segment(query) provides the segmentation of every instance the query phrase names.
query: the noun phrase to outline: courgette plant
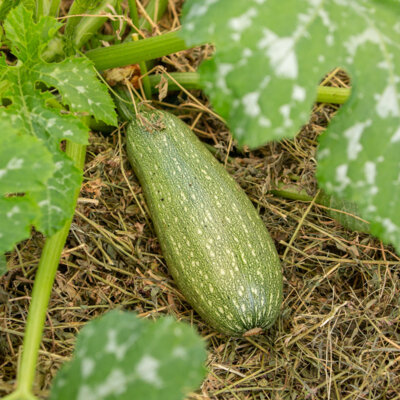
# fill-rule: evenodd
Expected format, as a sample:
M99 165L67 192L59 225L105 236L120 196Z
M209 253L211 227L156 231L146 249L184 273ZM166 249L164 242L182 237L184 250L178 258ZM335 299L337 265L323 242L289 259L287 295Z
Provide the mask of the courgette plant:
M216 47L215 55L200 66L199 75L176 74L173 79L188 87L203 87L215 109L227 122L239 144L247 144L253 148L272 140L293 137L307 118L314 100L345 103L321 138L318 159L318 181L327 192L358 204L361 216L371 222L371 232L400 250L400 212L397 206L400 190L400 127L399 64L400 8L397 0L348 0L290 0L283 3L277 0L189 0L185 3L181 30L137 41L113 39L113 45L101 49L94 37L106 19L104 13L122 12L118 1L75 0L65 23L65 41L59 32L63 23L56 20L61 0L3 0L0 4L0 20L4 20L2 42L17 59L13 64L4 55L0 59L0 96L3 104L0 108L0 254L12 250L16 243L28 237L32 226L47 236L36 277L15 393L8 398L31 399L36 361L49 297L60 257L69 229L82 177L88 128L88 116L112 126L118 122L106 87L96 78L96 71L143 62L211 41ZM64 370L62 379L54 387L53 398L69 398L69 385L60 384L69 377L82 391L89 386L83 378L94 378L90 394L96 398L127 398L117 387L100 397L100 381L123 379L123 368L118 369L106 359L102 365L113 365L93 376L93 359L81 349L90 346L91 329L88 325L78 342L76 357ZM336 65L345 68L352 78L352 92L317 87L317 82ZM112 362L126 361L125 355L138 350L124 334L105 328L99 338L98 346L125 347L122 358L114 351ZM126 383L126 389L139 382L149 383L144 390L156 389L160 378L154 371L162 371L160 360L153 355L144 354L135 361L144 362L150 374ZM133 316L111 314L103 322L95 321L93 325L107 324L126 329L125 320L129 320L133 330L139 324ZM190 332L186 332L188 355L192 349L198 366L204 358L202 346ZM146 23L138 19L135 0L129 0L130 18L137 28ZM194 387L201 377L202 371L193 366L195 372L183 386ZM173 322L159 322L165 325L167 340L174 340L170 335ZM154 76L147 79L147 94L159 77ZM165 9L166 2L161 0L158 9L151 0L149 10ZM82 370L79 378L70 366L80 363ZM126 17L114 22L127 29ZM65 142L65 152L60 150L60 142ZM85 45L85 56L78 51ZM4 256L0 257L0 266L4 263Z

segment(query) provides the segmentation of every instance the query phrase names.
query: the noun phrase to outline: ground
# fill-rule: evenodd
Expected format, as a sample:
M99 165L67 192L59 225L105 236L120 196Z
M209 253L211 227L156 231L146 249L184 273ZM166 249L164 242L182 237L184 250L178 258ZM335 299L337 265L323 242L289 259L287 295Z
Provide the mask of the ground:
M255 151L239 150L232 140L227 127L210 113L206 97L200 92L191 92L203 105L197 105L185 92L166 97L159 105L175 113L191 126L201 139L212 147L216 156L227 168L254 203L274 240L281 259L284 278L284 299L281 315L275 325L264 334L240 339L224 337L208 327L185 301L169 274L150 220L140 185L130 168L125 152L123 127L107 135L93 132L90 137L82 188L76 213L62 258L50 302L37 371L36 393L45 399L52 378L63 362L69 359L73 350L76 334L85 323L115 307L137 311L144 319L167 314L193 325L208 343L207 377L198 391L189 395L188 399L400 399L400 359L399 274L400 260L391 247L368 235L347 230L327 215L325 208L309 202L294 201L272 195L270 191L278 182L293 183L313 196L317 193L315 177L317 140L338 107L316 104L309 121L294 139L270 144ZM0 279L0 396L10 392L14 382L35 271L44 241L40 234L34 233L31 239L21 244L8 257L9 272ZM162 63L170 70L192 70L209 49L203 48L163 59ZM325 78L325 84L344 87L350 84L343 71L335 70Z

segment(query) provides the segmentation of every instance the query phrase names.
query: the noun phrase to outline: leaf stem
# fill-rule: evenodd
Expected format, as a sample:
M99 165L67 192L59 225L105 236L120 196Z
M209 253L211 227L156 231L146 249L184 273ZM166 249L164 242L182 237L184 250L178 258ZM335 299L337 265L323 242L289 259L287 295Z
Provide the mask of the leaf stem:
M349 97L351 92L351 88L342 88L323 86L318 86L317 98L317 102L325 103L340 104L344 104Z
M139 64L141 77L139 83L142 83L143 87L144 94L147 99L151 99L152 92L151 88L151 84L150 84L147 66L145 61L140 61ZM139 39L138 35L136 34L131 35L134 37L134 41L138 41Z
M108 17L106 16L103 17L98 15L111 12L110 6L115 7L118 0L103 0L98 6L89 12L90 15L82 17L79 22L76 26L72 36L74 46L79 49L98 31L103 24L107 21Z
M83 17L79 15L86 13L88 4L86 2L78 1L73 1L70 8L69 9L68 13L68 17L66 21L64 32L67 39L71 39L74 33L75 28Z
M136 0L128 0L129 11L129 15L132 21L132 22L135 26L135 27L139 28L139 20L136 2Z
M181 90L183 86L186 89L202 89L200 75L196 72L174 72L164 75L168 83L168 91L172 91ZM349 88L338 88L334 87L318 86L316 102L338 104L342 104L347 100L350 95L351 89ZM161 81L162 74L153 74L149 76L151 87L153 93L158 92L156 87Z
M292 185L288 184L288 185L281 182L279 182L276 189L269 190L269 193L273 194L279 197L281 197L292 200L302 201L309 202L313 200L313 197L307 194L306 190L302 189L297 185Z
M58 16L61 0L37 0L36 7L36 17L38 20L40 16L52 16L56 17Z
M151 88L147 72L147 66L145 61L141 61L139 64L141 76L141 82L143 85L144 94L147 99L151 99ZM139 18L137 9L136 0L128 0L130 16L134 25L138 28L139 22ZM131 35L133 41L139 41L139 36L136 32Z
M188 48L183 39L178 36L178 31L174 31L168 33L134 42L130 42L94 49L86 52L86 56L93 61L97 69L102 70L134 64L138 63L142 61L147 61L180 51Z
M67 221L62 229L52 236L47 238L41 256L35 279L24 337L22 356L17 378L17 390L5 399L32 399L36 398L32 394L32 388L34 380L39 349L43 331L49 299L63 248L65 244L72 220ZM66 154L74 160L75 166L81 170L83 169L86 151L86 146L69 142L67 140ZM75 201L76 201L80 190L77 190L75 194Z
M182 86L186 89L203 89L200 80L200 74L196 72L173 72L168 74L164 74L164 76L167 80L168 84L168 91L180 91ZM156 93L158 90L156 86L160 84L162 76L162 74L153 74L149 75L149 79L153 93Z
M168 33L138 41L124 43L107 47L100 48L88 51L85 55L93 61L97 69L101 70L123 66L147 61L190 48L185 44L184 40L180 38L177 31L173 31ZM350 97L351 88L340 88L323 86L319 86L318 89L316 102L330 103L335 104L342 104ZM170 85L169 90L179 90L179 86L173 81L175 80L184 87L188 89L197 89L201 88L199 74L194 72L186 73L170 73L173 79L167 78ZM156 75L149 76L153 92L155 91L154 87L160 82L162 76Z

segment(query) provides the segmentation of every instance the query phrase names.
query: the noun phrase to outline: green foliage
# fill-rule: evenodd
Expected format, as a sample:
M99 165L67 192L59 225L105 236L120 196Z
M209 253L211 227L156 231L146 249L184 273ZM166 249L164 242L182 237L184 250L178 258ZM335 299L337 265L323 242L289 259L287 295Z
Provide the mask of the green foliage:
M95 9L87 10L85 14L89 14L89 16L82 17L78 24L76 26L73 32L72 38L72 42L77 48L81 48L84 45L99 31L100 27L104 25L108 18L99 16L107 13L111 13L113 9L118 8L118 0L102 0Z
M1 128L0 143L0 219L1 223L0 230L0 254L5 251L11 250L14 244L30 235L30 225L34 224L39 207L30 196L19 197L3 197L9 193L20 193L42 191L45 187L45 183L52 175L54 168L51 154L43 143L38 138L31 136L24 137L17 134L17 129L11 125L11 120L0 112L0 124Z
M74 0L70 7L68 15L71 16L76 15L85 14L95 8L100 4L102 0ZM68 40L71 41L73 37L73 33L75 28L78 24L82 18L81 16L74 17L68 18L65 29L65 35Z
M9 12L12 8L17 6L20 2L20 0L4 0L0 1L0 22L2 22L6 17Z
M322 193L318 196L317 203L321 204L329 208L325 211L330 217L338 221L342 225L348 229L353 231L357 231L366 233L370 233L370 224L362 220L359 216L359 210L356 204L352 202L342 200L334 196L329 195L324 192L320 192Z
M4 57L0 58L0 97L5 105L0 107L0 208L0 217L3 222L0 228L0 252L11 250L15 243L29 236L31 224L48 236L59 230L72 215L74 208L74 192L81 182L81 174L60 148L60 141L67 140L82 144L87 143L88 128L77 118L77 112L94 115L96 119L112 124L116 124L116 118L111 100L106 89L98 80L91 62L87 59L70 57L59 63L48 64L42 60L41 54L60 28L61 24L51 17L43 17L35 24L31 13L24 8L22 4L10 11L4 24L5 30L12 52L19 59L15 66L8 66ZM54 94L55 88L60 93L65 110L49 108L49 104L58 103ZM45 90L46 86L52 90Z
M210 41L216 44L216 56L202 64L200 70L205 87L217 112L225 117L239 143L253 147L284 137L293 137L308 118L310 109L315 98L317 82L332 68L342 66L350 73L352 80L352 96L342 108L320 141L318 178L322 187L331 193L358 204L362 216L371 222L371 232L400 249L400 213L398 205L400 194L400 110L399 99L400 95L399 2L391 0L376 1L372 0L287 0L283 6L280 0L235 1L231 0L188 0L185 5L182 34L188 44Z
M64 365L56 377L51 391L50 400L68 400L72 399L99 400L117 399L176 400L183 399L185 394L199 385L205 374L204 363L206 357L205 344L189 325L175 322L171 317L161 318L155 322L137 318L134 313L112 311L86 325L79 334L73 359Z

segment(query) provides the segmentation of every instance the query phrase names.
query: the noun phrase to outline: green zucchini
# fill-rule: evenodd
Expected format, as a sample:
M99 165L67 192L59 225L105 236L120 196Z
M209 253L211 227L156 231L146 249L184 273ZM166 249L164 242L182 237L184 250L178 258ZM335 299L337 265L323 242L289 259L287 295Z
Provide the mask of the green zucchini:
M210 153L186 125L175 116L166 112L152 110L140 112L139 117L130 122L127 129L127 151L130 162L141 184L169 270L186 299L207 323L222 333L236 336L259 331L271 326L279 313L282 299L282 276L280 263L274 244L259 215L246 195L218 161Z

